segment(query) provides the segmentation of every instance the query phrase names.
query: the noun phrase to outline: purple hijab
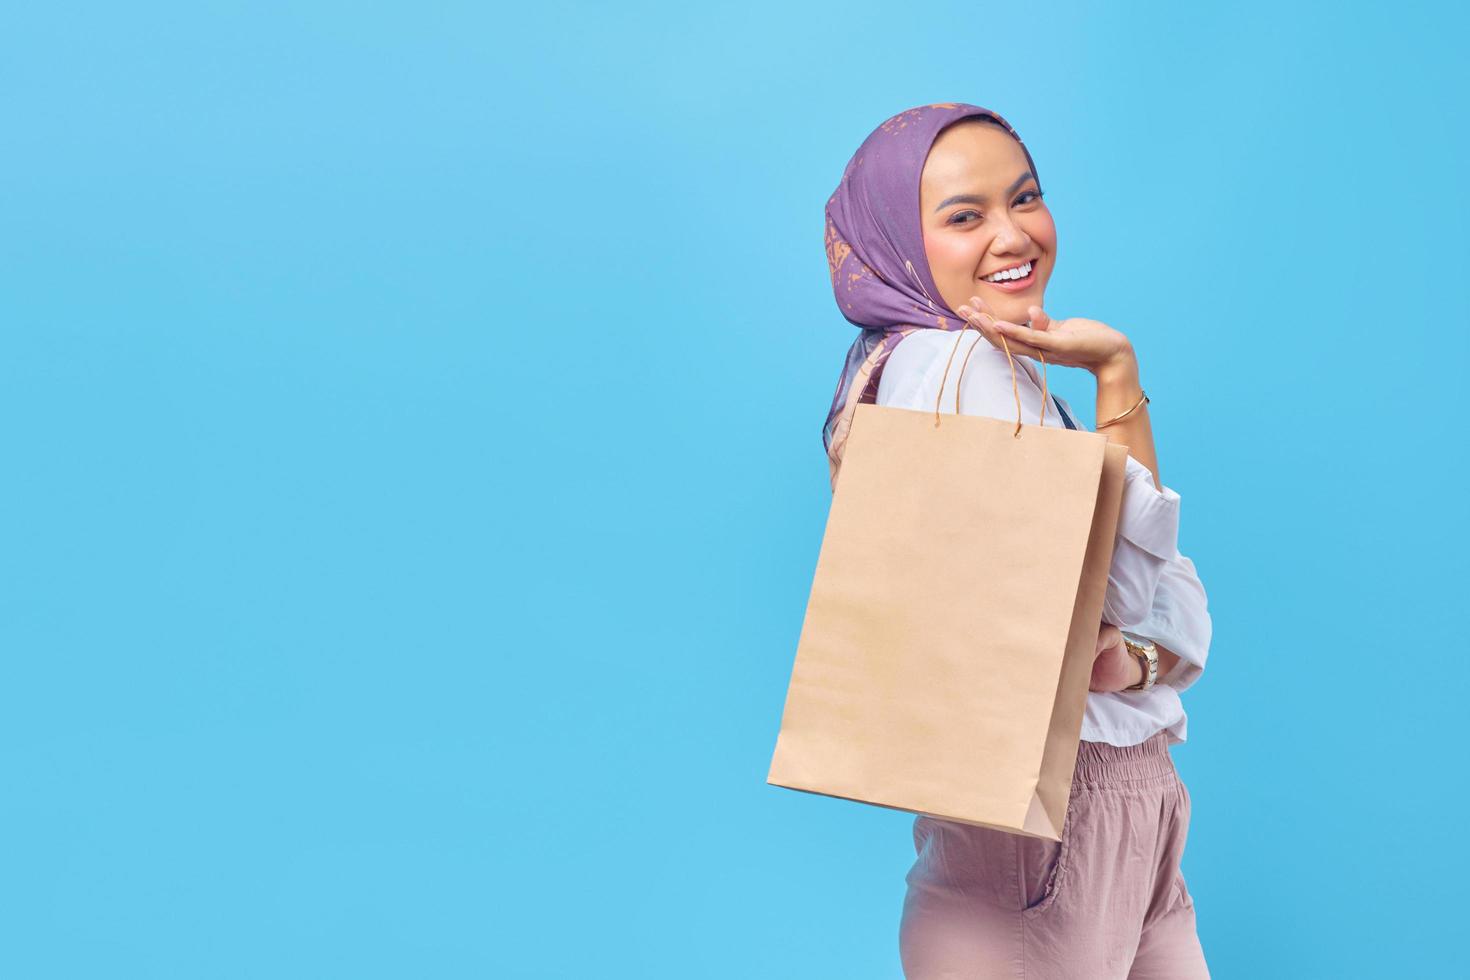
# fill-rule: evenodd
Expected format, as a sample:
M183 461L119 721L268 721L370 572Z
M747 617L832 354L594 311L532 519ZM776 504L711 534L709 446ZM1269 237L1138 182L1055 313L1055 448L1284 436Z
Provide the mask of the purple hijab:
M1033 174L1040 180L1028 150L1007 121L991 110L965 103L939 103L909 109L884 121L864 141L847 164L839 185L827 202L825 244L834 296L845 319L863 330L850 347L822 434L834 484L856 404L874 402L883 364L906 333L923 328L957 330L965 326L961 318L946 307L932 279L924 248L919 206L921 169L940 130L962 119L983 115L1000 124L1021 146Z

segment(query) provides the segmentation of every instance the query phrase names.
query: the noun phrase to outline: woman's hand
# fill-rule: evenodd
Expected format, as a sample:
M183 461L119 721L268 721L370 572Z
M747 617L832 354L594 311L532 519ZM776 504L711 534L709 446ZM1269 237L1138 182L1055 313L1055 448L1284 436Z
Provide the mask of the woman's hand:
M1089 690L1096 692L1115 692L1140 683L1144 680L1143 667L1139 659L1128 651L1124 643L1122 633L1117 626L1103 623L1098 636Z
M1049 364L1084 368L1095 375L1126 373L1135 360L1132 344L1123 333L1099 321L1081 318L1051 319L1039 305L1028 306L1031 327L997 319L986 302L980 296L972 296L969 304L955 311L976 327L997 350L1009 346L1011 353L1034 357L1044 354Z

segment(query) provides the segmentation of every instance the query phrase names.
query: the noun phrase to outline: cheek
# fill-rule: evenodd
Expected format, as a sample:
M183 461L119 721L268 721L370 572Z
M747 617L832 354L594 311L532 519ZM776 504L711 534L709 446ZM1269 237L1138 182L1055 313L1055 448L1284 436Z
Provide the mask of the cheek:
M1043 209L1033 214L1026 228L1027 234L1039 247L1048 252L1054 252L1057 242L1057 237L1055 224L1049 210Z
M937 281L944 280L968 279L972 278L984 254L984 245L976 235L963 235L951 234L926 236L925 245L932 273Z

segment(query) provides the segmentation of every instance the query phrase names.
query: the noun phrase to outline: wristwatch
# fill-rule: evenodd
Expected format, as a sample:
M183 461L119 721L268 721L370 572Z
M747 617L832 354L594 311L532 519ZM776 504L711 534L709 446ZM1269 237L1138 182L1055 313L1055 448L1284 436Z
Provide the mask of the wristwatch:
M1153 641L1124 631L1122 635L1126 647L1129 652L1140 659L1144 672L1143 681L1124 689L1126 690L1147 691L1157 683L1158 671L1158 658L1157 649Z

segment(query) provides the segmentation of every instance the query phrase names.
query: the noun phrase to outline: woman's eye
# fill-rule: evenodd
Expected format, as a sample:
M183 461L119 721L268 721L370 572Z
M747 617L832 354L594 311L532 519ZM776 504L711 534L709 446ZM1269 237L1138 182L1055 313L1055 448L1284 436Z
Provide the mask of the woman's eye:
M966 210L952 215L949 223L971 223L969 222L963 222L956 220L965 215L975 215L977 218L979 213L972 210Z
M1039 200L1042 196L1040 192L1036 191L1025 191L1017 200L1017 204L1031 203L1031 200Z

